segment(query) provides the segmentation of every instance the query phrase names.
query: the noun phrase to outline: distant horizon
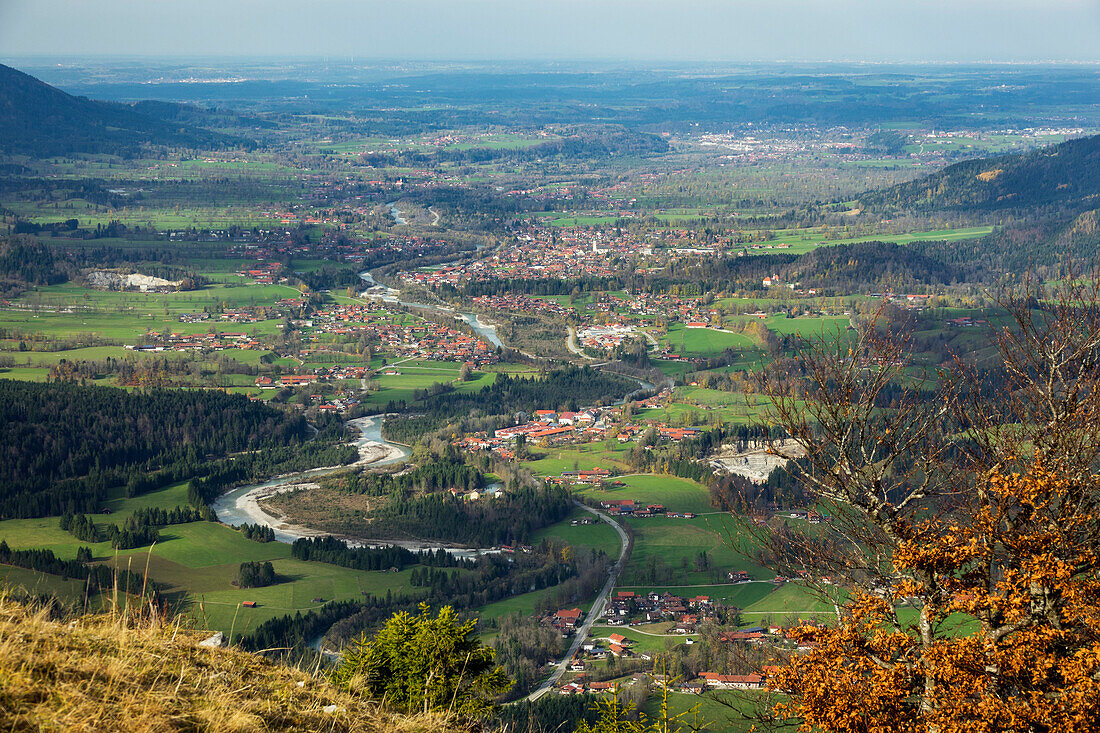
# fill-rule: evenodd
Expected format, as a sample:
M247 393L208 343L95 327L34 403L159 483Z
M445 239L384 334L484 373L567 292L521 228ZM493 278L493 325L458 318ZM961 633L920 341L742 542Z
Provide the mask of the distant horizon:
M315 0L309 4L288 0L190 0L186 3L164 3L135 0L5 0L0 6L0 52L6 58L349 59L361 62L523 62L691 64L823 63L918 64L1100 64L1100 3L1090 0L923 0L919 4L897 0L568 0L407 0L399 4L377 0Z
M46 63L59 63L129 61L158 61L177 63L206 61L259 62L316 62L358 64L400 64L496 66L531 65L574 67L588 65L619 65L633 67L678 67L735 68L749 66L828 66L832 65L925 67L950 66L1100 66L1100 59L1031 59L1009 60L994 59L976 60L913 60L821 59L755 59L733 60L648 59L604 57L576 57L569 59L534 57L496 58L366 57L327 55L259 55L191 54L59 54L24 53L0 55L0 63L27 61Z

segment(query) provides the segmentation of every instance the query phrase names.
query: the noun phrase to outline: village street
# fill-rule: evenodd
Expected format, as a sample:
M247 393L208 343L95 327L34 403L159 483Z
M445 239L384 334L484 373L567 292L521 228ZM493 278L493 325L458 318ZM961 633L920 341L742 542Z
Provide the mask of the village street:
M608 580L594 601L581 626L577 629L571 646L549 677L534 691L526 698L531 701L535 701L555 687L567 669L571 661L587 638L593 623L601 614L632 548L632 539L618 522L605 513L574 501L577 506L595 515L615 528L620 537L622 544L619 558L610 570Z

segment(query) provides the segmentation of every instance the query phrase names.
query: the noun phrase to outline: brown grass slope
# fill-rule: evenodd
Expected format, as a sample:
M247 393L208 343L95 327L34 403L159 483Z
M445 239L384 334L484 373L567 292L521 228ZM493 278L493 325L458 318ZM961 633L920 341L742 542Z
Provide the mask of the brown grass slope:
M114 614L91 615L72 621L53 621L45 611L28 607L0 594L0 731L348 731L414 733L455 729L438 716L401 717L338 689L318 678L238 650L199 647L198 642L205 636L162 619Z

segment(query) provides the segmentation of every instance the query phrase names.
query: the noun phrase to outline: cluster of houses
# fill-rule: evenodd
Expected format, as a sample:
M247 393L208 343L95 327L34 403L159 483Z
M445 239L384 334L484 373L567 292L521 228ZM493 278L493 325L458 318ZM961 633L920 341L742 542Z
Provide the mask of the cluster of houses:
M304 386L316 383L318 379L317 375L309 374L298 375L290 374L286 374L275 377L261 376L254 380L254 385L262 389L289 388Z
M606 638L586 641L576 655L569 661L568 670L574 674L570 680L557 688L561 695L596 694L615 691L623 684L631 682L652 682L661 687L691 694L720 690L759 690L767 687L767 678L776 671L777 667L766 665L759 670L740 674L707 671L699 673L698 678L683 682L671 682L666 676L655 672L634 674L632 680L613 680L605 682L590 682L589 673L599 668L599 663L611 657L624 658L650 659L649 654L633 651L633 640L619 633L612 633ZM813 622L799 621L799 633L777 626L753 627L720 632L717 640L719 644L732 644L759 645L769 643L797 644L798 651L806 651L816 647L811 635L807 640L805 633L806 626L813 626ZM691 609L700 617L709 612L713 614L713 606L706 596L687 599L667 594L652 593L644 595L621 592L610 601L615 608L650 605L674 615Z
M806 521L810 524L819 524L823 522L832 522L830 517L812 509L792 509L784 513L791 519Z
M279 274L283 268L282 263L274 262L269 262L240 269L237 274L242 277L250 278L255 282L259 284L265 284L284 283L288 282L288 278Z
M227 349L242 349L251 350L263 348L259 342L249 334L241 332L212 332L191 334L175 333L165 335L152 331L146 334L146 340L144 344L125 345L125 349L147 352L182 351L201 349L216 351Z
M693 633L697 624L704 620L715 618L716 605L709 596L699 595L692 598L686 598L670 593L651 592L647 594L637 593L633 591L619 591L610 598L604 612L607 625L619 626L667 621L671 620L675 624L669 633L684 634Z
M376 305L344 304L329 306L314 313L303 332L314 338L323 335L345 336L351 338L364 338L383 352L406 358L427 359L462 362L474 367L495 363L498 359L495 349L490 344L462 331L428 321L419 321L412 323L395 323L392 314Z
M567 484L581 486L587 485L594 486L605 485L613 475L609 469L597 467L592 469L569 470L563 471L556 477L548 477L544 480L549 483L563 485ZM621 486L621 482L616 482Z
M269 282L266 278L275 276L278 271L278 261L288 259L323 259L356 263L363 262L369 256L392 254L411 261L419 257L436 253L441 248L451 246L446 242L429 237L411 236L393 236L380 239L354 236L332 211L311 213L281 212L263 212L268 218L276 218L287 226L270 229L242 230L232 235L228 232L214 232L214 239L228 240L234 243L227 252L232 256L254 260L260 264L242 268L239 274L261 283ZM320 238L308 241L294 237L293 227L318 223L330 225ZM368 217L375 208L375 203L350 206L347 211ZM172 232L169 239L177 240L194 239L194 234L186 232ZM283 282L276 279L271 282Z
M456 446L469 451L492 451L507 457L514 456L513 448L519 436L532 442L558 443L568 441L582 440L586 442L603 439L606 435L603 412L595 408L579 411L567 411L560 413L553 410L537 410L533 420L527 420L517 425L498 429L491 435L484 433L473 433L456 440Z
M593 683L588 675L601 667L600 663L611 657L649 660L651 655L633 650L634 642L623 634L612 633L607 637L586 641L568 664L568 670L573 674L570 680L557 689L563 695L613 693L623 684L634 682L651 682L660 687L691 694L723 690L759 690L767 687L767 679L778 669L766 664L759 670L740 674L706 671L691 681L675 682L656 672L634 673L631 680L624 679ZM611 601L612 609L651 607L667 615L694 615L702 618L713 615L713 605L706 595L688 599L668 594L619 592ZM761 626L723 631L718 636L717 643L739 645L785 644L807 652L816 646L812 635L806 636L806 627L817 624L799 620L797 631L776 626Z
M471 433L455 439L454 446L471 452L490 451L506 458L513 458L517 438L521 436L530 444L551 445L586 443L602 441L614 435L620 443L636 441L652 427L658 442L678 443L701 434L704 429L695 427L672 427L660 421L624 422L622 405L560 412L546 409L536 411L530 420L526 414L518 415L519 424L498 429L491 434L485 432ZM559 476L548 479L556 483L590 484L600 483L609 477L611 473L575 472L564 472ZM657 397L648 399L642 406L659 406L672 393L667 391Z
M652 326L655 322L649 317L658 317L671 321L681 321L692 327L709 327L709 321L715 314L714 310L703 305L701 298L684 298L667 294L642 293L624 298L613 294L599 293L594 300L583 307L584 322L578 329L577 336L580 346L600 350L611 350L636 335L642 329ZM483 308L529 314L542 314L567 318L578 318L577 308L559 303L557 299L546 297L532 297L521 293L474 297L474 304ZM623 321L622 316L634 316L633 320Z
M557 300L549 298L534 298L521 293L490 296L478 296L473 299L474 304L479 308L529 314L543 314L564 317L576 316L576 311L573 307L560 304Z
M572 636L581 624L586 612L578 608L562 609L548 614L541 618L539 622L554 628L564 637Z
M202 312L180 314L179 322L191 324L205 322L213 320L231 323L256 323L267 318L269 314L261 313L255 309L246 307L232 310L228 310L215 314Z
M589 324L577 331L577 338L581 347L604 351L616 348L629 339L633 338L636 331L634 326L623 323L611 323L602 325Z
M254 381L254 385L261 389L295 388L332 380L347 379L354 378L349 374L357 370L349 367L345 368L318 369L312 374L288 374L273 376L259 376ZM328 396L313 394L311 399L321 411L337 413L344 412L359 403L358 390L342 390L342 393Z
M742 675L701 672L698 680L671 685L670 689L689 694L701 694L709 690L760 690L766 688L766 675L756 672ZM619 680L601 681L590 681L586 672L578 672L572 680L558 688L559 695L599 694L616 693L621 684ZM664 687L668 684L664 675L657 674L635 673L631 682L643 682L651 678L659 687Z
M870 293L869 297L877 299L882 299L887 301L900 307L912 310L923 310L928 308L933 296L924 294L897 294L889 292L883 293Z
M466 264L443 268L406 271L398 273L399 280L431 288L447 284L458 286L468 282L501 279L513 280L572 279L579 277L608 277L616 274L617 269L610 264L615 255L620 255L623 261L629 261L636 256L653 254L653 246L628 234L616 234L607 230L586 228L568 230L542 224L528 223L518 232L510 245L497 250L489 257Z
M614 516L629 516L641 518L663 515L687 518L694 518L694 513L668 513L664 505L639 503L632 499L601 500L601 507Z
M963 316L946 320L946 325L949 327L962 328L981 326L987 325L987 321L980 319L975 319L970 316Z
M709 322L714 310L703 305L701 298L693 297L683 297L667 293L652 294L648 293L640 293L624 298L609 295L600 299L600 304L621 313L629 313L637 316L658 318L685 323Z
M627 658L636 656L635 652L631 648L634 642L621 634L613 633L607 637L606 644L592 638L588 640L581 647L583 658L599 660L612 656L620 658ZM637 655L644 658L649 659L648 655Z

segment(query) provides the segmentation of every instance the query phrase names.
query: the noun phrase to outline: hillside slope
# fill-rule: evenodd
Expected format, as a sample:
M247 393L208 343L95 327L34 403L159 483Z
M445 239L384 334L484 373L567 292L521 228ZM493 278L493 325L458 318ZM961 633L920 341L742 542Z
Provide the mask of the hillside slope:
M77 152L92 153L123 153L133 151L145 144L186 147L218 148L235 145L241 142L222 134L145 114L127 105L95 101L70 95L20 71L0 64L0 153L46 156ZM159 107L144 106L143 110L155 110Z
M117 615L94 615L64 624L0 594L0 730L130 731L363 731L367 733L447 731L453 729L439 716L400 717L333 687L321 679L241 651L198 646L204 635L182 630L167 621L126 622Z
M975 211L1060 209L1064 212L1092 209L1100 205L1100 135L1071 140L1026 153L965 161L947 167L929 176L863 195L859 201L859 208L880 211L904 210L917 211L944 210L966 210Z

